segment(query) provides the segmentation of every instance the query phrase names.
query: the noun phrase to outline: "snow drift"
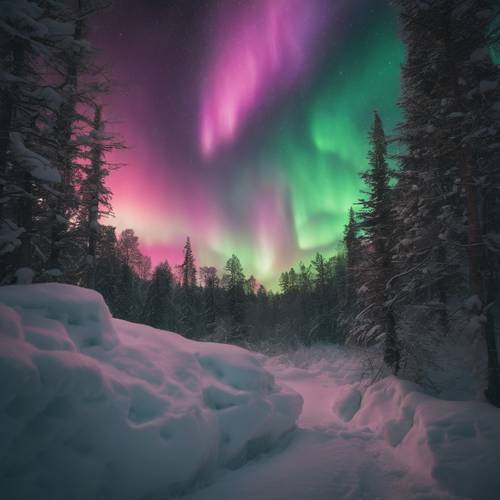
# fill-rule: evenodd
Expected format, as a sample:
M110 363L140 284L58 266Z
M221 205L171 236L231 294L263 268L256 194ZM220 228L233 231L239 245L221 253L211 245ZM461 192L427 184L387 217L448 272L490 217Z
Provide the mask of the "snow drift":
M61 284L4 287L0 289L0 477L1 498L32 499L163 499L207 482L220 467L238 467L252 457L269 448L294 426L302 407L302 398L290 389L277 385L272 375L262 367L265 358L237 347L189 341L176 334L112 319L101 296L89 290Z
M500 476L498 472L500 465L500 410L486 403L477 401L448 401L435 398L424 393L421 387L416 384L393 377L388 377L368 387L364 394L358 410L351 421L352 427L360 429L368 429L384 439L394 450L395 457L415 472L433 481L454 498L497 499L500 491Z
M294 458L291 452L287 458L287 470L297 483L289 486L287 500L310 498L305 492L310 477L314 477L317 484L309 485L309 490L318 492L314 500L337 498L432 499L455 499L498 500L500 488L500 410L483 401L439 399L428 394L417 384L390 376L373 383L373 371L366 368L370 365L370 353L343 346L315 346L285 355L269 359L266 365L278 380L302 394L304 398L304 407L298 423L303 428L323 433L327 451L316 445L313 454L306 443L295 442L295 472L290 472ZM281 457L277 457L274 462L266 463L261 473L270 475L269 469L275 465L278 478ZM221 500L232 497L224 494L220 485L216 495L203 497ZM326 453L330 467L323 466ZM247 489L249 499L255 492ZM233 490L238 487L233 480L231 486ZM193 498L203 498L202 491ZM324 477L317 477L322 469ZM466 395L468 391L455 392ZM209 491L217 490L215 484Z

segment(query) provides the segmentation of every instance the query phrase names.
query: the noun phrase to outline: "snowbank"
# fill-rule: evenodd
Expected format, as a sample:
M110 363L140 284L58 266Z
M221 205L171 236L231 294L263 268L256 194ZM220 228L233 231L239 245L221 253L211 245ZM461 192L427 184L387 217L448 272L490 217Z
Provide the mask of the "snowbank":
M475 401L446 401L426 395L418 385L392 377L387 377L367 389L363 396L359 411L352 418L351 424L358 428L367 428L379 435L391 446L399 459L413 470L431 478L455 498L497 499L500 491L500 476L498 472L500 465L500 410L486 403Z
M345 498L343 489L349 482L350 470L358 470L358 484L365 483L366 491L348 498L420 498L498 500L500 488L500 410L484 402L471 400L455 401L441 399L430 396L419 385L390 376L371 384L374 372L366 369L371 353L338 346L317 346L267 360L267 366L276 378L303 395L304 408L299 420L300 427L324 433L325 441L330 442L331 462L340 453L344 453L341 463L336 463L337 470L324 470L324 478L317 479L317 492L324 486L326 493L315 498ZM301 450L296 459L304 467L319 469L323 465L311 459L304 463L303 458L305 452ZM297 485L290 492L289 499L303 498ZM338 484L328 489L332 477L336 477ZM347 462L349 470L340 474ZM231 496L215 495L218 500ZM362 452L364 459L353 456ZM319 447L315 452L319 457L321 452ZM391 485L386 492L385 483Z
M272 375L262 367L263 357L236 347L189 341L175 334L112 319L100 295L92 291L60 284L0 287L0 479L1 498L32 499L164 499L208 481L219 468L240 466L249 458L269 448L294 426L302 407L302 398L291 390L277 385Z

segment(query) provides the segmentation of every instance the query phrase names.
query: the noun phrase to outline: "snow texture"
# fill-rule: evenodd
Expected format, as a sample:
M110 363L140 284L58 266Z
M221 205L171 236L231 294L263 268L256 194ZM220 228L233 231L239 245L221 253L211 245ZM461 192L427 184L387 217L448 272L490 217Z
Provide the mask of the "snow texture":
M390 376L374 383L366 367L367 354L342 347L318 346L270 359L266 365L279 381L285 383L304 396L304 408L299 420L299 428L284 447L260 457L239 470L226 473L212 485L187 496L185 500L284 500L380 499L389 500L413 499L426 500L453 499L496 500L500 489L500 453L500 410L479 401L447 401L434 398L424 393L418 385Z
M18 227L16 224L9 220L0 221L0 256L11 252L15 250L20 244L19 236L24 232L24 229Z
M15 159L18 164L29 172L35 178L41 181L52 183L57 183L61 181L61 176L57 169L53 167L47 159L26 147L21 134L17 132L12 132L10 135L12 152Z
M194 342L172 333L112 319L101 296L91 290L53 283L0 288L0 451L0 497L7 499L65 500L70 499L166 499L209 482L221 467L235 468L270 448L294 427L302 406L302 398L293 391L277 384L273 376L263 368L264 357L234 346Z

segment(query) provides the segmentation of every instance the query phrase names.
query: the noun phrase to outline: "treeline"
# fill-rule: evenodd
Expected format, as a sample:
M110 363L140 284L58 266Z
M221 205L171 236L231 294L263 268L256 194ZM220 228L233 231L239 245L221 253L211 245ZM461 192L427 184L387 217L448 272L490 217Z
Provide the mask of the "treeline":
M101 101L102 95L109 91L107 78L96 63L96 53L87 38L89 19L107 5L103 0L44 1L12 0L1 2L0 21L0 284L55 280L75 282L94 287L100 216L111 214L110 193L106 185L106 177L115 166L106 162L106 154L123 146L107 132Z
M297 272L293 268L280 276L281 294L269 291L252 276L246 277L238 256L232 255L220 272L214 267L197 267L190 239L185 240L183 264L172 267L166 260L151 270L150 259L141 254L138 238L131 229L123 231L117 238L112 227L101 226L103 236L100 242L95 287L104 297L115 317L177 332L192 339L234 343L264 350L276 349L321 341L336 342L343 340L338 316L341 311L345 264L342 256L326 259L318 253L309 265L300 264Z
M488 0L448 0L430 1L396 0L400 13L402 35L406 46L406 61L402 69L402 95L400 103L404 118L391 141L397 141L401 152L393 156L398 168L392 171L387 164L387 139L379 116L375 114L370 140L369 168L363 175L366 191L356 210L351 212L346 234L347 288L348 303L343 313L348 325L347 340L356 344L381 346L385 362L396 374L413 364L414 375L422 374L437 351L442 340L452 336L458 342L457 316L468 327L469 343L484 343L484 362L487 366L487 399L500 407L500 372L497 349L499 312L498 300L500 269L500 68L493 60L493 49L500 45L499 3Z

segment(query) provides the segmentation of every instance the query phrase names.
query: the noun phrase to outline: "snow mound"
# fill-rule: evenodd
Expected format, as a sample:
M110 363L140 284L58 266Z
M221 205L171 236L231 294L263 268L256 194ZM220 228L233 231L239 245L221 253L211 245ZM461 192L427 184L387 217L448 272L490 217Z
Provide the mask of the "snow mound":
M302 398L290 389L277 385L272 375L263 368L264 357L234 346L194 342L172 333L112 319L102 297L93 291L61 284L0 287L0 466L0 489L3 498L50 500L102 498L111 499L165 499L209 482L219 468L237 466L272 446L286 433L294 428L302 407Z
M56 342L56 348L60 342L69 347L82 349L94 346L100 346L106 349L112 349L117 343L117 336L112 324L112 318L102 296L90 290L61 284L52 283L23 286L9 286L0 288L0 303L22 313L22 328L28 337L37 337L42 341Z
M367 428L383 438L393 449L399 460L415 471L435 481L455 498L471 498L492 499L497 498L500 490L500 476L497 471L500 464L499 446L500 442L500 410L488 404L477 401L448 401L435 398L424 393L421 387L413 383L392 377L388 377L368 387L364 393L359 410L352 418L350 425L356 428Z

